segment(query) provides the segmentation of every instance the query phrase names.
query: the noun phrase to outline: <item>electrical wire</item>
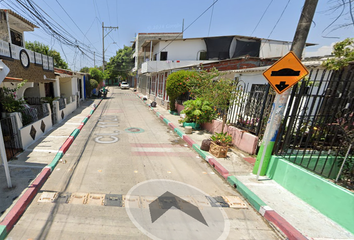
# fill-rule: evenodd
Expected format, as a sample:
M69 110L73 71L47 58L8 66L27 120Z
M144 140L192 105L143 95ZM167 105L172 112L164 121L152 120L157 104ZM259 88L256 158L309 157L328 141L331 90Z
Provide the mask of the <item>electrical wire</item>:
M250 35L251 37L259 25L266 13L273 1L274 0L271 0L267 7L263 13L257 24Z
M190 24L184 29L183 29L181 33L180 33L172 40L171 41L171 42L166 45L160 52L164 50L173 42L182 34L189 28L201 17L211 8L220 0L216 0L203 12Z
M210 19L208 33L208 37L209 37L211 26L213 14L214 9L214 5L213 5ZM214 0L213 1L214 3Z
M268 40L275 29L283 15L289 4L291 0L288 0L288 1L281 14L273 28L270 33L268 37L267 36Z

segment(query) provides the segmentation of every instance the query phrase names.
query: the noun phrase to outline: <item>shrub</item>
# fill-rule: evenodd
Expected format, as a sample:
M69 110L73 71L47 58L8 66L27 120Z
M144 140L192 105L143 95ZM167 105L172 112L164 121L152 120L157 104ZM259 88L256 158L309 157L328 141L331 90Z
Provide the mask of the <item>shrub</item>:
M195 71L190 71L180 70L169 75L166 82L166 90L169 97L170 104L170 108L171 112L176 110L175 105L175 101L178 96L189 91L189 87L188 82L190 78L191 77L196 74Z
M200 124L208 122L210 122L217 117L214 109L210 102L205 100L202 98L198 98L194 100L185 101L183 105L185 106L184 111L183 109L181 113L185 114L186 116L184 120L182 121L187 122L194 122Z

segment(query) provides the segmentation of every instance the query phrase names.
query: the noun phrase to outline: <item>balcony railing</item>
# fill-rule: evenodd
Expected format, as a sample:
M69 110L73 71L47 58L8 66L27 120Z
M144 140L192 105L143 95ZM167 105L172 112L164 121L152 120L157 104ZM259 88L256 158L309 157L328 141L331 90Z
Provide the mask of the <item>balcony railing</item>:
M47 70L54 71L54 65L53 58L43 54L35 52L32 51L16 45L10 43L2 40L0 40L0 56L7 57L19 60L19 54L22 49L24 49L27 53L29 57L31 63L39 65L42 65L44 70Z

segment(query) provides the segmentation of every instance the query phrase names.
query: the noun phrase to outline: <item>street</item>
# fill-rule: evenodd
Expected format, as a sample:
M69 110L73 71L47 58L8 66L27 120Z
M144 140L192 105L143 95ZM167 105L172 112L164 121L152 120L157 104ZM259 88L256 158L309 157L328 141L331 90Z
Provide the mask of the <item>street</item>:
M89 120L23 215L7 237L12 240L43 239L192 239L280 239L271 226L221 177L192 149L165 124L131 91L111 87L107 98L103 100ZM222 195L243 203L236 207L222 207ZM73 129L82 119L73 117L70 121Z

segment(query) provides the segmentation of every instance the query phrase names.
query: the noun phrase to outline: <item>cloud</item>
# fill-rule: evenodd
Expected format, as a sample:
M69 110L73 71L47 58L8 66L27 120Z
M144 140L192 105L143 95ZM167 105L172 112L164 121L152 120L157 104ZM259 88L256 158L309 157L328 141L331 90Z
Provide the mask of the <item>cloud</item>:
M323 46L317 49L317 51L305 51L305 57L315 57L320 56L331 55L332 51L333 51L333 47L335 43L333 43L329 46Z

